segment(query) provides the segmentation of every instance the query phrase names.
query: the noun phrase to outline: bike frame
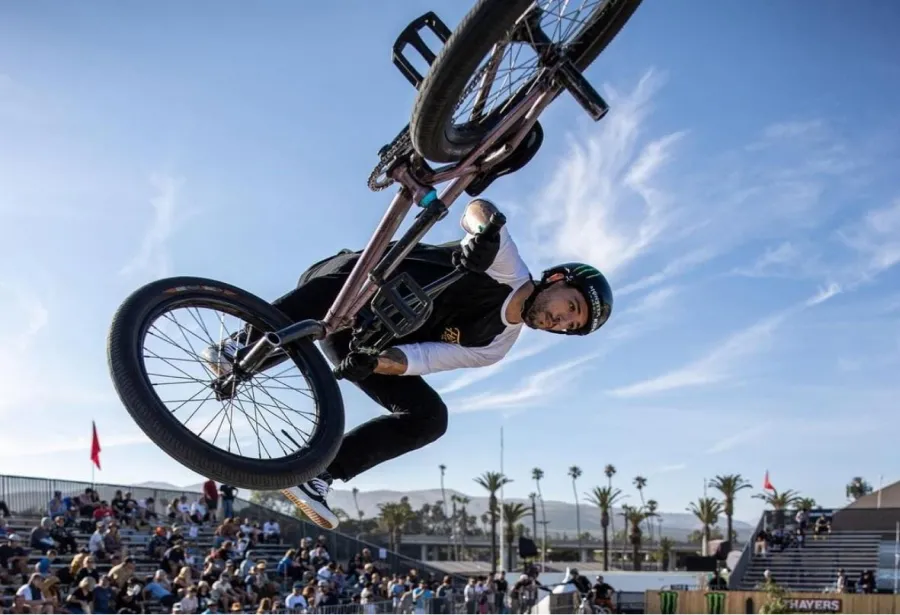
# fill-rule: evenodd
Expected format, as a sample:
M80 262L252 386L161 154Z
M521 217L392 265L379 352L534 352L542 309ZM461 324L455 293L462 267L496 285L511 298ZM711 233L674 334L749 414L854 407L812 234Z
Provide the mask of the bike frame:
M264 336L239 362L243 372L251 373L263 365L272 352L302 338L321 339L352 326L356 317L402 261L437 222L445 217L449 209L477 174L501 162L515 150L532 128L542 112L559 93L559 88L552 86L553 70L543 69L532 85L532 90L519 101L490 132L483 142L461 161L433 170L414 172L413 157L400 162L387 172L401 186L325 317L321 320L304 320ZM388 252L388 246L414 203L423 208L417 219ZM462 273L454 272L423 289L429 297L434 297L455 281ZM485 75L481 90L489 90L494 75ZM451 182L438 196L434 184ZM502 141L502 146L493 152L489 150ZM515 132L507 140L510 130L518 124ZM494 51L502 54L502 48Z

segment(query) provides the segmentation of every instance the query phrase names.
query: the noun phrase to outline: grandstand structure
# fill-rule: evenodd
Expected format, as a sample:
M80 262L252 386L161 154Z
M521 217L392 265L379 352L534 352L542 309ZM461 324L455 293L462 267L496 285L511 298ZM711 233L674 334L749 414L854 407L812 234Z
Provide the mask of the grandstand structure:
M803 547L791 547L781 551L769 550L765 556L754 553L753 540L746 545L729 581L729 589L752 590L763 584L766 569L778 585L794 591L819 592L830 591L835 588L839 570L843 571L852 584L864 570L876 574L876 591L894 592L900 578L900 481L860 498L842 509L813 510L811 522L821 514L831 519L831 533L817 538L809 530ZM777 516L767 510L762 516L754 533L784 523L784 529L790 532L794 530L794 511L785 511Z

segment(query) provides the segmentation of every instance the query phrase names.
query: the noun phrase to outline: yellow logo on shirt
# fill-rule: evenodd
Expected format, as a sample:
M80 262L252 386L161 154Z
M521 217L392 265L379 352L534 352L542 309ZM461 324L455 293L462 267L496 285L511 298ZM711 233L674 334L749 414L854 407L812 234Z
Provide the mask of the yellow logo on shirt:
M458 328L450 327L446 327L441 337L442 342L458 344L460 343L460 332Z

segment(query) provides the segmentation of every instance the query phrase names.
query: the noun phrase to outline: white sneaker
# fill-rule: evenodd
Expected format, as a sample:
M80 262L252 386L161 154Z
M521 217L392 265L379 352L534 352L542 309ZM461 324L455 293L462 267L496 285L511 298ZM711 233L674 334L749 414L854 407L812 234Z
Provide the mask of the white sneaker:
M233 339L229 338L221 342L217 345L210 346L201 352L201 357L204 361L212 373L218 377L222 377L227 375L232 371L233 367L234 359L237 353L243 346Z
M281 492L284 496L299 508L312 522L325 529L332 530L337 528L340 521L327 504L327 495L331 488L332 477L326 472L302 484L282 491Z

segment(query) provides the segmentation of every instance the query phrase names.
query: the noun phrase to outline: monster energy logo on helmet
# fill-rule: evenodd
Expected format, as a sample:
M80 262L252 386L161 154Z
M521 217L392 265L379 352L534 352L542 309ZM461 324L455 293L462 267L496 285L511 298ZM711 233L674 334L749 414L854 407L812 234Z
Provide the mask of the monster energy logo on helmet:
M719 615L725 613L726 594L722 592L710 592L705 594L706 604L706 613L712 615Z
M677 613L678 601L678 591L660 591L659 593L660 613L664 615L671 615Z

